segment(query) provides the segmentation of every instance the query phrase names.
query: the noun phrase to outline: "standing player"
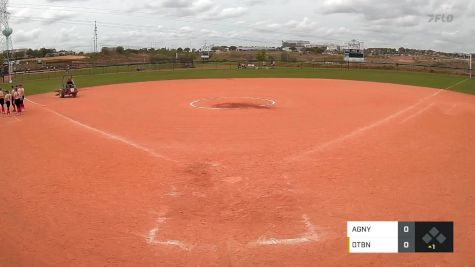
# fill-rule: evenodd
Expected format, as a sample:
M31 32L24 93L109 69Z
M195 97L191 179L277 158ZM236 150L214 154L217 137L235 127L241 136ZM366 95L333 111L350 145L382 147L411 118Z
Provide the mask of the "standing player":
M17 114L20 115L21 115L21 99L20 95L18 91L18 88L15 88L14 92L12 93L12 97L14 102L13 105L16 106Z
M6 106L7 110L6 108L7 115L10 115L10 108L12 97L12 96L9 91L5 91L5 102Z
M16 91L16 87L15 86L11 86L11 90L10 93L12 97L11 102L13 109L12 113L13 112L16 112L16 108L14 96L14 92Z
M25 110L24 105L25 92L22 84L19 85L17 90L20 96L20 107L21 111L24 111Z
M3 114L5 113L4 104L5 98L5 94L3 90L3 89L0 88L0 97L1 113Z

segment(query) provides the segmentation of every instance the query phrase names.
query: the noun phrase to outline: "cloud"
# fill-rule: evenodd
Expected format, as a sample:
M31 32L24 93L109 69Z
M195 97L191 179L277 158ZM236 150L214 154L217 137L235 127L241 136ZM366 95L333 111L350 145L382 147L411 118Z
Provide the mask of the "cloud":
M100 43L128 47L147 46L154 42L167 47L182 46L190 46L191 41L195 48L202 46L206 40L210 43L232 45L265 45L276 46L284 39L302 39L314 42L333 42L341 44L352 39L363 40L368 47L380 46L397 47L401 46L449 51L464 51L473 50L473 42L475 18L475 1L471 0L325 0L301 0L297 1L279 0L270 1L266 0L138 0L134 1L104 0L100 1L82 0L39 0L26 4L22 4L16 0L11 3L12 20L9 22L14 29L14 41L25 47L43 45L60 49L71 47L92 47L93 28L91 21L98 21ZM454 15L453 23L428 23L428 15L438 13ZM74 37L70 35L71 28L64 28L66 25L74 25Z
M128 5L130 5L128 9L133 12L136 11L142 11L158 14L162 14L165 12L171 15L182 17L187 16L192 16L201 14L209 11L216 7L216 4L211 0L164 0L160 1L148 1L144 3L140 4L133 3Z
M214 0L164 0L160 1L148 1L141 4L129 4L126 9L131 12L137 12L137 11L163 15L164 13L170 16L181 17L194 17L199 19L212 20L226 19L229 18L238 17L244 14L247 10L247 8L242 6L232 7L226 6L221 3Z
M192 28L188 26L184 26L182 27L178 30L179 35L180 34L188 34L193 32L193 28Z
M247 10L246 8L242 7L235 7L233 8L225 8L221 10L220 10L218 14L216 14L215 18L220 19L230 18L234 17L238 17L244 14Z
M325 0L320 8L316 10L317 13L330 14L351 14L364 17L367 20L373 20L390 19L413 16L426 17L430 14L455 14L460 15L465 13L470 0L449 1L445 0L420 0L416 1L412 0L386 1L364 0Z
M242 3L247 6L255 6L264 4L267 2L264 0L243 0Z
M42 24L48 25L62 21L62 20L71 19L77 16L78 14L69 10L64 10L64 8L46 8L45 10L38 12L38 9L22 8L20 9L12 9L12 18L16 20L19 23L28 23L30 19L33 21L37 21Z
M22 29L15 33L14 33L13 37L13 41L16 43L22 43L31 42L35 41L39 37L41 33L41 29L40 28L36 28L31 30L26 31Z
M62 42L76 42L78 39L78 37L75 32L77 32L77 31L76 27L72 27L68 28L62 28L55 34L57 41Z
M51 3L63 3L78 2L87 2L83 0L46 0L46 2Z
M301 21L295 20L291 20L284 23L278 23L267 20L265 21L260 21L256 22L252 25L256 31L261 32L270 32L293 33L306 32L304 33L309 34L316 30L317 22L313 21L306 17L304 17Z
M306 31L314 29L316 25L316 22L311 21L306 17L305 17L300 21L291 20L284 25L293 30L302 31Z
M208 37L218 37L222 36L222 33L218 31L214 30L205 29L201 29L200 31L200 35Z
M386 26L386 29L390 24L390 27L410 27L415 26L427 21L427 17L422 17L411 15L405 15L407 16L403 16L394 18L388 18L374 19L372 23L376 25Z
M161 5L166 8L186 8L190 6L193 2L194 1L182 0L164 0Z

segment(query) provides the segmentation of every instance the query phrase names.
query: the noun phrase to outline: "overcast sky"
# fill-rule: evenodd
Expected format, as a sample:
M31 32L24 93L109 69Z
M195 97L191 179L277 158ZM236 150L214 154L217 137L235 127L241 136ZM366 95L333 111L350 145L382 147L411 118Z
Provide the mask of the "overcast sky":
M14 30L13 42L14 48L35 48L46 47L84 51L91 51L93 47L93 38L94 20L98 23L99 46L154 47L190 47L199 48L205 43L217 45L241 45L280 46L283 39L301 39L319 43L331 43L342 44L353 39L363 41L366 47L405 47L452 52L475 52L475 1L471 0L281 0L140 0L129 1L109 0L94 1L87 0L10 0L9 9L11 14L10 25ZM430 21L430 15L446 15L446 21Z

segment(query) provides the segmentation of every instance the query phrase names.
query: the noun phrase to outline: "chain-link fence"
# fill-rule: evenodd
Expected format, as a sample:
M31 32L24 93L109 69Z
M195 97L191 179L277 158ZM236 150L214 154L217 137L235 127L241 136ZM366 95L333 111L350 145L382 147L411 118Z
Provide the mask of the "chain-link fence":
M468 76L470 72L469 62L467 59L465 67L460 64L456 65L444 64L410 64L387 62L363 62L325 61L297 62L276 61L270 62L246 61L205 61L173 62L143 63L133 63L109 65L98 65L90 63L73 64L63 68L58 68L42 69L33 71L21 70L17 70L14 74L14 79L19 82L30 80L56 78L66 75L71 75L75 76L84 75L95 75L117 73L124 73L148 71L171 71L187 69L210 70L260 69L286 68L314 70L323 69L338 69L342 71L366 69L400 71L442 73Z

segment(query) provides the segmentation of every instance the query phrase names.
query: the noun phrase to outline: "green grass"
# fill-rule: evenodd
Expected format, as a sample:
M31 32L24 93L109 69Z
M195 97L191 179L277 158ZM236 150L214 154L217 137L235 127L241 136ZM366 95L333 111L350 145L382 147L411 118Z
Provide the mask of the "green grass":
M118 73L108 73L100 74L96 71L88 70L83 70L74 77L76 84L81 88L102 85L125 83L149 81L189 79L224 78L318 78L352 80L381 82L420 86L444 89L468 78L467 77L454 75L413 72L403 72L380 70L357 70L294 68L278 68L274 69L244 70L226 69L205 70L203 69L183 69L179 70L143 71L141 72L133 71ZM51 92L59 88L61 83L61 73L54 75L57 77L39 76L34 79L21 79L24 81L17 81L23 83L29 95L42 93ZM450 89L451 90L471 94L475 94L475 79L467 80ZM1 84L2 88L8 88L9 85Z

